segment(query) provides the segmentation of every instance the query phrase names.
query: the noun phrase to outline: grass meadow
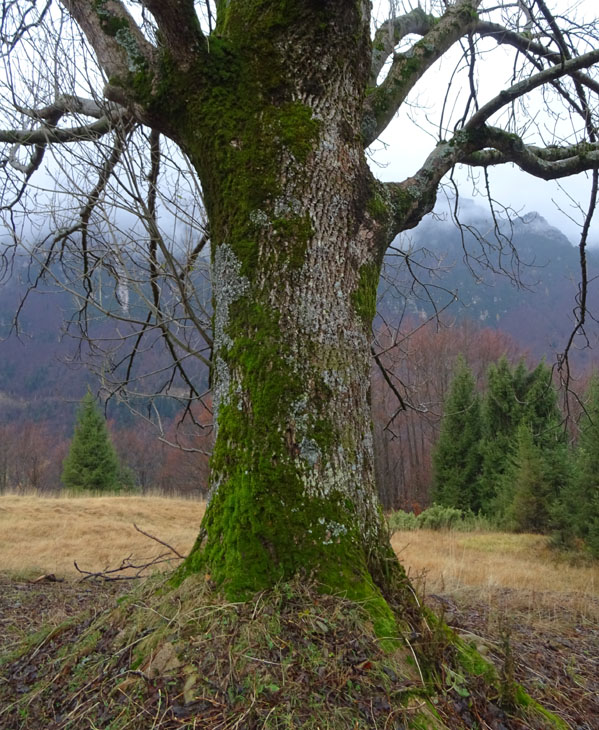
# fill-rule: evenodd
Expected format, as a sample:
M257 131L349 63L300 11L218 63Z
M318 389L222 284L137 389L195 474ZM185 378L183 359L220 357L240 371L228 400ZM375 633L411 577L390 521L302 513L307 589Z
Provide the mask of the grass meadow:
M415 585L419 596L471 645L491 660L507 683L516 680L540 703L580 730L599 730L599 565L578 558L576 563L551 549L543 536L482 531L412 530L395 532L391 543ZM118 567L124 559L143 565L166 549L134 529L134 524L185 554L193 545L205 507L203 502L159 496L74 496L1 495L0 500L0 656L27 641L32 631L51 629L50 637L85 609L98 612L98 622L127 583L79 583L73 560L85 571L98 572ZM235 669L253 686L253 701L265 701L262 710L269 719L274 707L268 687L286 688L303 714L309 713L324 675L329 692L330 676L343 685L352 670L334 660L323 676L316 673L310 682L288 683L288 664L272 660L272 646L289 646L298 639L296 630L306 616L324 616L337 628L322 635L327 648L323 656L337 657L338 649L364 639L367 632L359 633L339 628L323 607L327 600L337 606L333 598L306 594L297 605L297 582L285 609L300 611L289 623L276 619L276 638L266 639L263 672L274 668L284 673L261 678L256 667L259 636L270 636L272 615L264 610L264 625L257 631L255 617L266 603L259 598L233 610L232 604L215 609L210 596L208 616L223 616L228 623L207 626L191 642L202 647L210 635L210 651L198 653L193 661L205 661L198 675L210 676L210 686L218 687L231 680L231 646L242 639L240 625L252 633ZM94 690L89 697L79 694L87 687L104 687L103 660L110 661L115 653L110 642L96 656L100 674L84 675L68 717L78 712L77 727L89 726L84 718L99 704ZM53 659L49 666L46 703L39 705L40 715L23 724L21 715L15 715L12 726L0 708L1 727L30 728L46 726L45 707L61 706L62 689ZM147 600L161 600L159 593L144 594L143 584L130 605L138 619L131 619L133 626L146 626L149 617L164 620L163 607L154 610ZM198 595L208 585L191 581L189 588L193 609L176 608L176 631L195 624L203 609L197 605ZM141 707L135 694L136 716L147 713L148 727L156 725L154 696L150 691ZM376 706L378 681L360 674L358 687L365 688L363 701ZM19 704L19 712L28 713L38 685L33 684L30 695L12 695L6 711ZM73 640L68 635L52 639L50 651L68 651ZM442 697L447 713L454 712L462 696L446 691ZM305 667L315 660L299 653L291 667ZM247 624L233 622L237 610L247 612ZM312 646L313 630L308 626L303 633L310 638L297 646ZM31 654L42 662L46 639ZM283 624L296 632L283 641L280 635ZM36 579L53 573L62 583ZM217 712L221 700L209 702L210 712ZM354 727L341 720L325 727ZM369 644L364 656L376 655L376 646ZM233 727L220 721L202 727ZM185 694L187 675L177 678ZM18 661L12 667L19 677L22 667ZM124 712L119 698L115 712ZM500 727L530 727L519 723ZM382 711L386 721L394 715Z
M406 532L395 532L392 538L393 548L421 593L450 596L462 603L481 602L493 606L500 605L509 612L528 614L533 621L546 622L560 619L566 615L575 620L599 621L599 563L580 559L573 563L572 557L562 555L548 545L547 537L541 535L494 532L469 532L417 530Z
M49 573L61 578L74 579L78 576L74 561L84 570L95 572L118 566L124 558L142 561L164 552L160 546L135 530L133 524L171 545L182 554L188 552L194 542L205 507L204 502L160 496L67 496L9 495L0 496L0 572L10 577L26 579ZM414 530L393 533L392 542L395 551L422 592L468 598L492 602L500 595L517 604L516 608L548 615L558 608L599 621L599 564L582 561L574 563L549 548L545 536L491 532L467 532Z
M75 560L81 569L94 572L116 567L129 556L143 561L164 551L158 544L136 531L133 524L164 541L183 554L189 551L197 535L205 507L204 502L157 496L72 496L47 497L32 495L2 495L0 499L0 571L13 577L28 579L53 572L57 577L73 579L79 577L74 565Z

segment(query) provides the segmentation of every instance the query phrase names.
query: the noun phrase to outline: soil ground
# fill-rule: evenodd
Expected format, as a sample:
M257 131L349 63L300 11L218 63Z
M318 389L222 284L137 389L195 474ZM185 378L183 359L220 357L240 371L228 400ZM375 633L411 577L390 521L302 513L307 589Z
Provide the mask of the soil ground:
M529 611L521 609L521 598L516 591L500 589L490 601L488 593L483 601L475 590L463 591L458 595L431 594L426 599L430 606L444 615L445 620L468 640L474 641L481 652L499 666L507 667L508 673L512 664L514 676L534 698L563 718L576 730L599 730L599 626L575 614L567 607L555 606L552 612L544 616L535 613L533 620ZM17 581L7 576L0 576L0 655L10 650L20 639L45 625L56 625L88 608L97 612L114 605L117 599L128 587L122 583L98 583L43 580L36 582Z
M392 544L426 602L450 625L498 667L501 676L513 676L539 703L558 714L575 730L599 730L599 565L582 560L571 560L550 550L544 536L495 533L430 532L424 530L394 534ZM52 635L48 630L87 610L86 626L95 614L114 606L121 593L129 588L129 582L80 582L72 560L91 572L118 566L126 555L128 563L148 563L147 555L174 554L134 529L133 522L186 555L194 541L204 505L184 500L139 497L63 498L49 499L32 496L3 496L0 500L0 656L10 654L22 640L39 630L45 631L33 640L30 656L50 655L83 632L82 622L75 622L71 629ZM23 663L20 670L26 674L0 680L17 684L17 694L36 682L34 664ZM495 730L516 730L524 726L497 718L481 726ZM455 692L447 692L446 702L460 702L458 686ZM35 579L45 573L54 573L59 580ZM152 566L168 569L177 564L177 560ZM448 708L462 717L468 708ZM41 725L15 725L34 730ZM4 726L0 706L0 729Z

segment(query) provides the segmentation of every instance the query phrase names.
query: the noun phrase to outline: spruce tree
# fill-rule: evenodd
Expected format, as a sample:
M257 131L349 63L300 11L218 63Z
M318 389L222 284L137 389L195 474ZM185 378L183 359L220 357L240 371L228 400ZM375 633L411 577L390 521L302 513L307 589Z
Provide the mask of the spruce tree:
M553 384L551 369L542 361L527 377L525 390L520 395L523 407L523 419L530 428L535 443L543 449L550 449L557 444L563 444L566 440L565 432L561 426L563 418L558 405L558 394Z
M565 501L565 507L571 514L570 521L573 536L583 539L593 555L599 558L599 375L595 374L589 383L586 407L580 425L580 434L576 458L574 483Z
M503 488L497 498L506 502L502 513L508 527L517 531L538 532L547 532L551 522L551 509L555 496L551 470L543 450L535 441L530 426L523 421L517 429L514 461L506 471L502 484Z
M490 367L488 374L488 390L483 409L483 439L481 447L483 459L480 487L484 509L516 529L546 530L549 526L553 504L569 480L570 466L565 433L561 426L562 417L558 406L557 393L553 385L550 368L543 362L530 372L522 359L513 370L503 357L497 364Z
M553 383L551 369L543 361L530 373L529 386L525 400L523 421L529 427L534 445L538 450L543 466L544 479L548 490L544 496L544 507L539 514L539 523L536 529L544 530L550 526L545 516L553 512L554 504L568 487L571 480L572 463L566 431L563 427L563 416L559 408L557 391Z
M104 418L97 408L95 400L88 389L79 406L74 433L69 452L63 463L62 482L67 488L77 491L117 491L119 487L119 474L120 470L118 458L111 442Z
M488 514L494 513L497 508L497 499L499 488L508 465L508 458L515 441L515 435L522 413L521 405L523 373L523 363L519 364L515 374L506 358L502 357L497 363L489 366L487 377L487 391L482 405L481 474L478 486L482 510Z
M456 362L456 371L444 407L444 412L439 439L433 454L433 495L434 501L444 506L476 511L481 508L478 490L478 479L481 465L480 444L481 433L480 400L475 388L475 381L471 371L461 355Z

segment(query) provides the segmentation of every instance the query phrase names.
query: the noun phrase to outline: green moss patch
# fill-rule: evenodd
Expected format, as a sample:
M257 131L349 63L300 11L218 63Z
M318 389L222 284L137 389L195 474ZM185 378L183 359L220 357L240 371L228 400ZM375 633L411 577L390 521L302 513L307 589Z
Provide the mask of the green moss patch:
M375 263L367 263L360 268L358 285L352 295L352 302L355 309L358 314L362 319L366 327L371 327L372 322L376 313L376 304L377 290L380 273L380 266Z

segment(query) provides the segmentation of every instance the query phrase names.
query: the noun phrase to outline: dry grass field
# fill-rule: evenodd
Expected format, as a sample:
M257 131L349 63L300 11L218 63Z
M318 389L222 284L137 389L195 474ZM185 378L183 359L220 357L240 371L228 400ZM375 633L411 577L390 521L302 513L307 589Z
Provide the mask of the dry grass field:
M72 561L85 570L98 571L117 566L126 556L143 559L161 552L160 546L136 531L133 524L170 544L184 554L190 549L196 537L205 506L203 502L154 496L43 497L35 495L2 495L0 499L0 573L26 578L51 572L64 579L78 576ZM595 564L572 565L548 548L546 538L537 535L475 532L471 533L420 530L394 533L392 541L393 547L410 574L427 592L454 595L475 590L483 598L502 590L519 592L522 602L549 606L567 602L592 615L599 600L599 566Z
M53 572L58 578L75 578L77 574L73 562L77 561L80 568L93 572L115 567L126 557L143 560L162 552L161 547L135 530L133 524L166 542L185 555L196 538L205 507L203 502L154 496L66 497L51 497L3 495L0 499L0 572L16 577L29 578Z
M492 604L496 603L499 596L509 600L513 609L539 613L539 618L550 619L552 614L562 615L565 608L573 616L599 622L599 564L580 560L580 564L573 563L548 546L547 538L540 535L524 534L417 530L408 532L396 532L391 540L394 549L423 593L449 595L456 599L471 599L474 594L478 600Z
M577 730L599 730L599 565L580 559L577 564L548 547L546 537L524 534L413 531L394 533L392 540L393 547L428 603L443 614L446 622L478 647L499 667L506 666L506 657L512 656L514 664L514 675L536 699L559 715Z

